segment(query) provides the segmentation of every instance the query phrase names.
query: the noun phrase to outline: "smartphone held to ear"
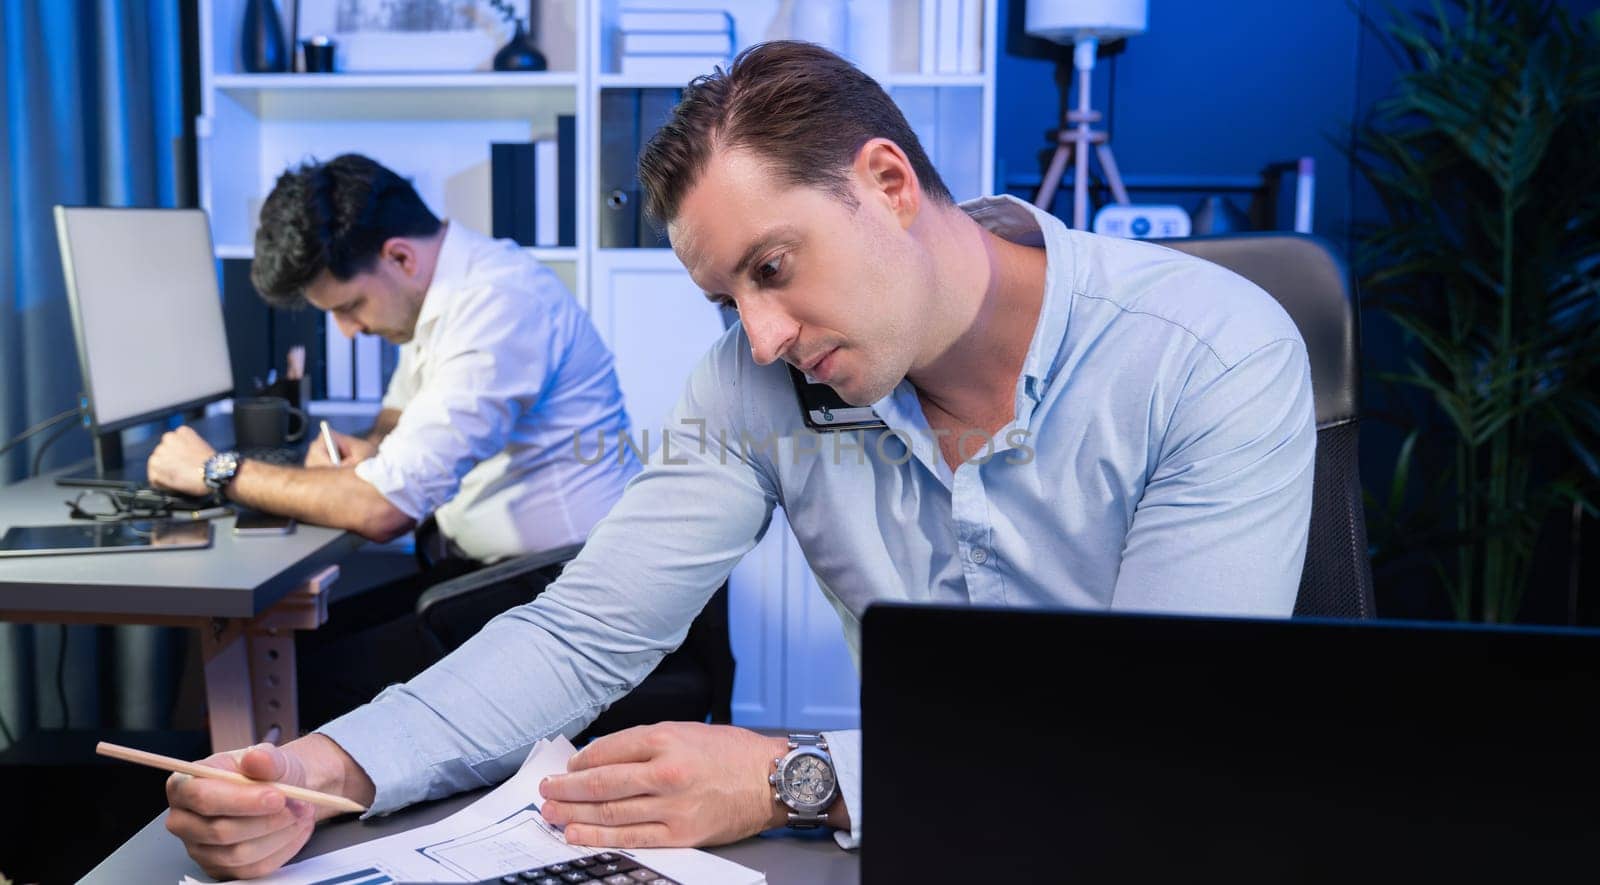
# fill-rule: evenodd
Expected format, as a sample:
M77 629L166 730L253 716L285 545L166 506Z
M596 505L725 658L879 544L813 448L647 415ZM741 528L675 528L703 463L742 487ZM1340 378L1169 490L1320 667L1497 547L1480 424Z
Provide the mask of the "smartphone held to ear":
M234 536L255 536L286 535L294 532L295 522L293 518L249 511L237 515L233 530Z

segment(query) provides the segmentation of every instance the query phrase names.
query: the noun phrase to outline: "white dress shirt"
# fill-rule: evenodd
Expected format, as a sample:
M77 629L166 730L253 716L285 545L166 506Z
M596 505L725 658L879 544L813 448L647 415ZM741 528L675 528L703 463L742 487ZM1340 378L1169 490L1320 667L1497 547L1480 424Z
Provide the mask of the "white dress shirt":
M627 481L640 467L629 450L586 464L579 460L575 436L593 446L597 433L610 440L629 426L610 353L583 310L556 275L511 241L493 240L453 222L448 224L412 340L401 347L398 366L383 400L384 408L401 410L400 420L373 456L355 470L397 508L419 522L434 513L441 532L470 557L486 562L581 542L618 500Z

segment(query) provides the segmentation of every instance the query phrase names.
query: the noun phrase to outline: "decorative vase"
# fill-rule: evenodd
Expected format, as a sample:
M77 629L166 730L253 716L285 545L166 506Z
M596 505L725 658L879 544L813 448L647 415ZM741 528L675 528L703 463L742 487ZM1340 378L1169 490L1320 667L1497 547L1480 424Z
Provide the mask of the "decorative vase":
M273 0L247 0L241 36L241 56L243 69L251 73L279 73L289 71L288 54L282 24Z
M493 69L499 71L542 71L547 69L547 59L537 46L535 35L525 29L522 20L516 20L515 31L508 43L495 54L493 61Z

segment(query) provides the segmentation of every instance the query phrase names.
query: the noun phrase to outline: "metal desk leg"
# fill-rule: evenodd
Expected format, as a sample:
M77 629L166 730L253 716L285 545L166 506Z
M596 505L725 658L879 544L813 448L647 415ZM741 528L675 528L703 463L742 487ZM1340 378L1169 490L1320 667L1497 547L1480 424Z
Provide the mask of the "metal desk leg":
M206 697L213 752L242 748L261 742L282 743L299 736L293 631L316 628L327 620L326 590L340 573L337 566L329 566L254 619L215 619L202 632L202 653L205 663Z

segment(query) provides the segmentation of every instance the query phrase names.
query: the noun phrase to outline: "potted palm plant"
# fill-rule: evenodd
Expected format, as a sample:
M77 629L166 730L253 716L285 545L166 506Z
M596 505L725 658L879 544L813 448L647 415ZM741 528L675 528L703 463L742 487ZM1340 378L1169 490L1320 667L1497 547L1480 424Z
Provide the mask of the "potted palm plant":
M1353 161L1382 201L1387 219L1358 230L1356 260L1368 306L1385 314L1403 330L1408 345L1401 369L1378 377L1417 391L1436 418L1419 449L1443 454L1446 481L1437 494L1407 495L1397 487L1374 521L1394 520L1403 500L1427 496L1451 524L1426 550L1460 620L1511 621L1522 603L1536 537L1545 521L1576 506L1594 514L1600 488L1600 13L1579 21L1549 0L1450 0L1413 15L1396 14L1379 29L1404 66L1394 88L1356 133ZM1416 437L1403 446L1395 478L1404 486Z

